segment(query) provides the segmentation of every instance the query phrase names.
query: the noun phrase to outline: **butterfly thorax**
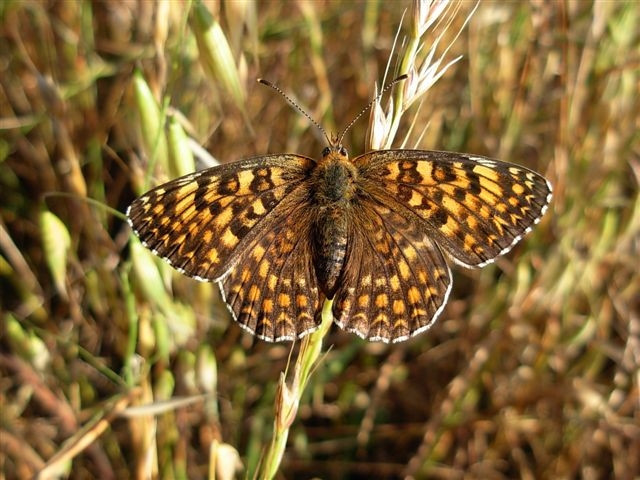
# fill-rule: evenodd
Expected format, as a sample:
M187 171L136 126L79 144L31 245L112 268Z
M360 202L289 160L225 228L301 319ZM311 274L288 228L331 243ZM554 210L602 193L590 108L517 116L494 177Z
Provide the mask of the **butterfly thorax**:
M328 298L332 298L340 284L347 251L349 219L357 191L357 168L350 162L346 150L340 146L326 148L312 173L312 187L313 203L315 207L312 240L314 262L316 275L320 289Z
M341 204L346 204L350 202L355 193L355 185L358 173L357 169L351 162L346 151L343 147L327 147L324 151L321 159L317 164L312 173L312 191L314 204L321 207L335 207Z

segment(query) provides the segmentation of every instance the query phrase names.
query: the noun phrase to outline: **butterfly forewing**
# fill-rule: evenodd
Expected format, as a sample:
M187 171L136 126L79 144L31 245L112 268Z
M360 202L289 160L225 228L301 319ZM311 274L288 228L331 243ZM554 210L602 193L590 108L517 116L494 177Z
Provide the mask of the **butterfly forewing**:
M272 229L279 218L286 217L295 205L282 201L306 179L315 162L308 158L296 155L273 155L249 159L197 172L159 186L134 201L128 211L129 222L135 232L145 245L180 271L198 279L211 281L220 278L236 263L248 244Z
M395 210L408 217L421 219L425 232L446 250L457 262L466 266L484 266L496 257L507 252L544 215L551 196L551 187L544 177L523 167L482 157L448 152L408 150L371 151L353 160L368 185L367 189L377 202L385 202Z

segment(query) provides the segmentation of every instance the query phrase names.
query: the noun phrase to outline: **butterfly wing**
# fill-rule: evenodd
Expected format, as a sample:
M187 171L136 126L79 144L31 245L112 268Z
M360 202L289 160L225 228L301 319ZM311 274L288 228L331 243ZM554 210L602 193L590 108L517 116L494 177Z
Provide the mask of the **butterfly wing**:
M293 340L299 338L316 329L318 325L315 315L319 308L319 294L311 257L310 232L310 224L308 220L308 207L303 198L296 198L298 191L293 191L291 201L298 205L290 209L287 216L271 226L269 230L246 248L240 260L219 283L225 301L234 317L242 327L264 340L271 341Z
M256 243L270 231L282 218L286 218L295 205L295 201L290 194L300 187L315 164L312 159L296 155L269 155L244 160L193 173L159 186L135 200L128 209L127 214L132 229L145 245L181 272L202 281L217 281L236 264L248 246Z
M253 158L194 173L159 186L134 201L127 212L132 229L145 245L180 271L199 280L216 281L231 313L243 328L268 341L292 340L317 328L314 315L318 307L318 291L314 275L308 238L310 226L304 215L309 206L308 192L304 182L316 163L311 159L296 155L273 155Z
M421 223L425 232L459 263L465 266L480 267L493 261L496 257L509 251L543 216L551 198L551 186L544 177L523 167L478 156L448 152L409 150L372 151L354 159L366 190L373 200L385 204L405 217Z
M399 214L382 202L366 201L359 204L354 215L345 268L345 276L334 298L333 312L336 323L341 327L371 341L399 342L429 328L443 309L451 288L451 273L439 247L428 237L418 224Z

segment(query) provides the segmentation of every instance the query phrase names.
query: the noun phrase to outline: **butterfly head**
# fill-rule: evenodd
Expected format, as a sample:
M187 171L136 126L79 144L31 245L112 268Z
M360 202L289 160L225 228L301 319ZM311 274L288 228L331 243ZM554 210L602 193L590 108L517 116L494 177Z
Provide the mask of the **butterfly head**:
M324 148L322 152L322 162L329 160L327 159L340 160L348 160L349 157L347 149L340 143L334 142L332 141L330 145Z

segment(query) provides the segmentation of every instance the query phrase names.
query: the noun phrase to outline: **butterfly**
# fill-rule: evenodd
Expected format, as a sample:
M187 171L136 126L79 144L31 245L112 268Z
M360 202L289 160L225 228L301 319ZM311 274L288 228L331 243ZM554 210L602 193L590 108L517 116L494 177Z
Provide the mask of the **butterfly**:
M333 299L332 311L336 325L369 341L401 342L431 327L444 308L453 284L446 256L465 267L483 267L509 251L545 214L553 193L550 183L540 174L517 165L470 154L410 149L369 151L351 160L340 139L332 138L318 160L295 154L263 155L199 171L158 186L135 200L127 210L128 222L143 244L179 271L198 280L216 282L233 317L244 329L267 341L296 340L318 328L324 299Z

